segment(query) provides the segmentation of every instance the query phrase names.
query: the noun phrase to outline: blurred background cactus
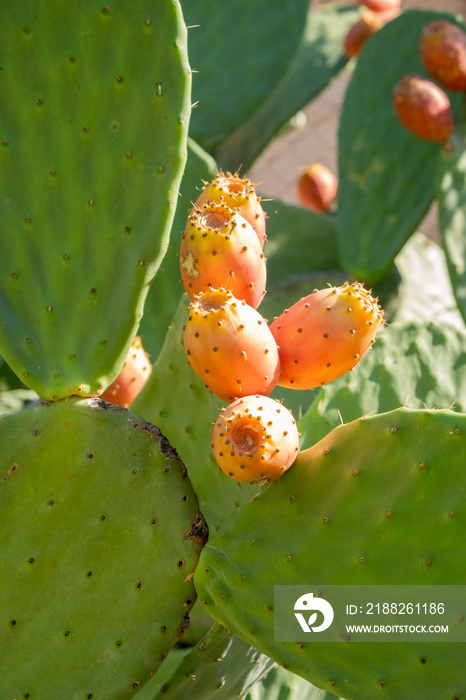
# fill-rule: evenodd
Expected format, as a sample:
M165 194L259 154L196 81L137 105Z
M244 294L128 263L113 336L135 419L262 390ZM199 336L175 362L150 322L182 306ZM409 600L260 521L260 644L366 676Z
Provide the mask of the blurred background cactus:
M464 536L466 439L465 150L463 94L447 91L456 128L446 144L421 141L400 126L392 106L392 89L406 73L429 78L418 53L422 28L440 18L466 29L461 18L440 10L407 10L382 23L349 61L344 39L366 10L360 4L330 3L317 10L304 0L287 3L193 0L114 0L107 5L91 0L67 5L55 0L40 5L30 0L0 9L0 217L2 229L0 264L0 422L1 457L0 516L2 699L23 698L46 700L197 698L281 698L370 700L381 691L388 700L466 697L462 644L283 644L273 642L273 584L458 583L465 578ZM299 391L276 387L271 395L292 410L301 432L301 454L280 481L264 485L237 483L220 472L211 455L211 429L225 402L211 393L188 365L182 339L189 301L181 285L178 254L187 217L202 188L219 170L251 174L269 144L300 123L299 112L343 72L349 77L338 130L338 195L327 213L267 196L267 180L259 186L266 215L267 292L259 310L269 321L313 289L358 280L374 289L388 321L362 365L319 389ZM136 335L143 350L146 383L128 409L110 402ZM417 230L434 200L439 205L438 243Z

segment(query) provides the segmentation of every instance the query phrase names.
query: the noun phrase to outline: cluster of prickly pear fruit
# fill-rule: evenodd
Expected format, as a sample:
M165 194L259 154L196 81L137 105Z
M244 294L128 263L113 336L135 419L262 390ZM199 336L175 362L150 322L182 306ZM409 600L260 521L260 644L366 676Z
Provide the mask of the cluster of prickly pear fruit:
M424 27L420 39L420 56L425 69L434 80L426 79L414 74L405 75L393 89L393 104L394 110L401 124L418 138L437 143L447 142L455 127L449 96L437 83L447 90L462 92L466 91L466 34L460 27L446 20L437 20Z
M184 346L189 364L213 394L232 404L221 413L214 427L212 447L217 463L222 471L236 480L254 482L278 478L292 463L299 449L299 439L295 421L289 411L268 397L276 385L297 389L312 389L333 380L353 368L369 349L383 321L383 314L377 302L361 283L354 283L313 292L287 309L269 325L257 310L260 300L249 293L250 288L257 292L257 284L250 282L253 270L242 264L242 256L248 253L250 243L243 245L243 234L252 235L258 248L258 238L241 213L241 206L232 208L224 202L235 204L228 193L240 190L239 177L219 174L212 184L207 184L191 211L183 234L179 256L182 281L191 301L184 331ZM261 238L265 242L265 219L260 219L263 224ZM252 186L247 179L244 187L250 193ZM262 252L258 260L265 265L265 257ZM222 193L219 181L227 182ZM228 187L228 177L234 178L233 184Z

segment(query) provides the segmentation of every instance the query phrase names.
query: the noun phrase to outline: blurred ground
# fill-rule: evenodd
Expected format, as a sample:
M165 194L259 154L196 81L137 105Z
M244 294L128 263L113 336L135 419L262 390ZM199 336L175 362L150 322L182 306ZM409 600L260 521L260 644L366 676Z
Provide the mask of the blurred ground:
M298 120L305 123L300 127L296 128L275 140L262 155L248 175L253 182L261 183L257 190L262 194L274 198L280 198L291 203L298 203L296 192L296 181L300 168L315 162L321 162L337 173L337 131L340 112L346 86L350 77L349 71L336 80L304 109ZM402 4L403 10L415 8L440 10L466 16L466 0L405 0ZM436 213L433 207L419 229L431 237L436 239ZM314 0L312 7L323 6L325 2Z

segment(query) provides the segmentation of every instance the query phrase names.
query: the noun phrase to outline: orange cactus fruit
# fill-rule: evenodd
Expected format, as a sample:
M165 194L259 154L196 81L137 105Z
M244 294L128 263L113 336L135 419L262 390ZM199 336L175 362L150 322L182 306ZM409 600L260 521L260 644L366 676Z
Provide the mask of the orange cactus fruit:
M358 56L363 46L369 38L385 24L385 20L378 15L378 13L367 10L362 15L360 19L355 22L349 29L344 39L343 47L346 57L350 59Z
M449 98L441 88L431 81L416 75L408 74L403 77L393 89L392 102L394 110L401 124L409 131L419 138L429 141L439 143L446 141L454 130L454 123Z
M212 448L215 459L221 471L231 478L239 482L259 483L278 479L293 463L299 452L299 435L294 417L289 410L276 400L259 395L252 395L238 399L222 410L214 426L212 433Z
M424 27L421 33L420 42L421 59L428 73L435 80L445 88L454 91L466 91L466 33L457 25L445 20L437 20Z
M208 290L221 288L231 291L234 296L257 309L265 293L266 285L266 260L257 236L252 227L240 214L224 204L207 203L193 213L188 219L182 238L179 256L182 283L190 299L194 300L197 295Z
M336 198L338 187L338 182L336 176L327 167L320 163L315 163L301 171L298 181L298 197L301 204L306 207L314 211L321 212L328 211Z
M274 320L270 328L279 348L281 370L279 386L297 389L312 389L330 382L353 368L365 355L373 343L377 332L383 323L383 312L379 307L378 302L362 284L356 282L352 284L346 283L342 286L318 290L300 300Z
M225 401L230 401L246 395L258 393L268 395L277 384L280 368L278 349L266 321L258 312L243 301L238 300L229 292L223 289L219 289L200 294L190 306L187 322L184 328L184 344L189 364L196 373L213 393Z
M136 336L132 343L127 355L122 369L119 375L109 386L101 396L103 400L128 408L143 388L151 373L152 367L148 357L142 346L140 337Z
M211 182L205 184L201 193L195 202L195 208L201 208L204 204L212 202L226 205L235 210L249 222L255 231L262 248L266 239L266 216L256 192L255 185L247 178L241 178L238 173L234 174L219 172Z
M379 13L392 12L394 16L401 12L401 0L358 0L358 4L363 6L367 8L373 12Z

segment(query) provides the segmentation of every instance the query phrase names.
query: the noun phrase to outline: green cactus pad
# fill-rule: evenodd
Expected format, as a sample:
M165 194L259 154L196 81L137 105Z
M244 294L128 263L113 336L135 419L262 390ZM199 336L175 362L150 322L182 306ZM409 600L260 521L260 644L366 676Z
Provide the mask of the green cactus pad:
M213 618L291 671L319 686L350 700L372 700L379 695L387 700L464 697L466 686L463 671L464 645L452 643L346 643L336 628L334 643L308 642L303 644L274 642L274 585L403 584L448 584L465 581L466 567L464 552L466 497L464 470L466 458L466 415L443 411L400 409L339 426L309 450L303 451L285 475L237 511L204 549L194 579L199 598Z
M222 408L227 404L210 392L188 364L183 342L183 328L188 316L189 298L183 295L162 349L147 383L132 405L132 409L156 423L178 451L187 466L190 478L200 502L201 510L207 521L211 531L215 533L225 516L259 491L260 487L237 483L221 473L212 455L211 444L211 430Z
M309 4L308 0L295 0L291 3L276 3L272 6L268 0L231 0L219 3L214 0L182 0L183 11L189 30L189 52L191 64L196 73L193 78L193 100L197 104L192 114L190 136L210 153L235 129L249 118L274 89L277 83L285 74L298 46L305 24Z
M218 624L214 624L212 628L188 654L184 656L176 670L161 686L155 683L158 679L154 678L144 690L143 700L160 700L164 698L175 700L216 700L221 690L221 700L234 700L242 696L265 674L274 666L274 662L256 649L243 641ZM153 687L153 692L145 697L148 690Z
M355 369L320 389L311 406L300 422L301 442L302 448L309 447L342 422L354 421L361 416L393 410L403 405L412 408L451 408L458 412L466 413L466 330L457 328L445 322L418 322L392 323L380 331L372 349Z
M330 3L328 6L309 11L301 40L284 76L276 82L273 89L248 120L238 126L226 139L216 151L216 157L221 167L233 170L241 167L247 171L263 150L285 124L301 109L305 106L335 78L346 67L347 60L343 54L343 40L349 28L359 17L358 9L349 5ZM277 7L269 4L268 13L275 11Z
M141 317L145 295L165 252L186 154L186 141L190 110L190 70L187 59L186 30L178 1L116 0L109 6L90 0L72 4L55 0L39 5L31 0L0 8L0 81L3 99L0 120L0 168L2 248L0 263L0 351L20 379L45 399L57 399L71 395L99 395L119 372Z
M42 405L0 420L1 461L0 504L0 571L0 647L2 651L2 697L59 700L111 699L124 700L133 696L158 668L169 649L181 637L196 596L191 580L207 531L183 463L157 428L129 411L97 399L71 399Z
M419 53L419 36L423 26L439 18L456 21L452 15L430 11L411 10L403 12L400 16L387 24L368 41L359 57L345 96L339 131L339 163L338 230L341 263L346 270L362 281L373 284L383 276L404 244L415 230L432 201L440 146L418 139L402 127L394 113L392 105L392 89L404 74L413 73L428 77L422 65ZM452 108L457 115L459 104L459 96L451 94Z
M459 310L466 321L466 269L465 265L466 251L466 162L465 154L466 136L466 111L463 105L463 112L447 147L443 148L440 156L438 174L437 198L439 207L439 226L442 243L445 253L453 291Z

